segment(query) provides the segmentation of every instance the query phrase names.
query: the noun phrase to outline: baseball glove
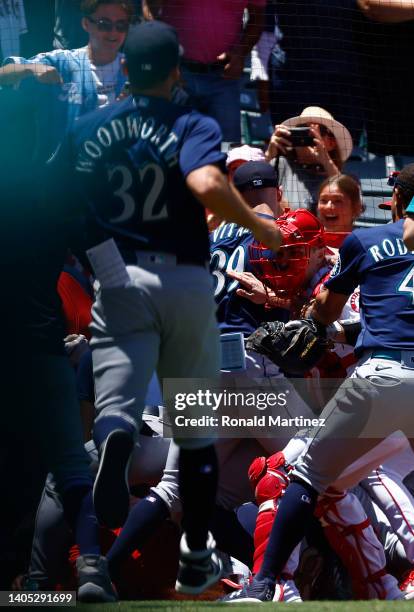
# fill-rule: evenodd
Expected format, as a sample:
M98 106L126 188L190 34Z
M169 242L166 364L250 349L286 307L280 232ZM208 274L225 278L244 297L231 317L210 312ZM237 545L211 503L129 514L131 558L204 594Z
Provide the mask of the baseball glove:
M325 327L311 319L290 320L287 324L277 321L264 323L246 340L246 348L265 355L279 367L285 373L300 376L316 365L330 345L326 337Z

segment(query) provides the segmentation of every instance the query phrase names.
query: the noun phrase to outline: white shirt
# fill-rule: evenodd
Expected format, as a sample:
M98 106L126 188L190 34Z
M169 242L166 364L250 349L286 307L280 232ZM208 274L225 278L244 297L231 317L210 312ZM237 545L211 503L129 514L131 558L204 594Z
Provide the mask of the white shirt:
M118 76L121 69L121 54L118 54L115 60L108 64L97 66L91 62L91 67L94 80L95 80L98 98L98 106L103 107L116 101L116 88L118 80Z

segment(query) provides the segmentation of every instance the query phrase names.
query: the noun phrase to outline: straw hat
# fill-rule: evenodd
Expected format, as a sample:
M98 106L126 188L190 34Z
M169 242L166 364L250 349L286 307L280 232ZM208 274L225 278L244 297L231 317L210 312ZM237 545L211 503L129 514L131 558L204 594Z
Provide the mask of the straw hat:
M321 107L313 106L304 109L300 116L294 117L286 120L281 124L287 127L295 127L307 123L315 123L323 125L331 131L335 138L340 158L344 162L347 160L351 153L353 148L353 143L351 135L347 128L342 124L334 119L330 113Z

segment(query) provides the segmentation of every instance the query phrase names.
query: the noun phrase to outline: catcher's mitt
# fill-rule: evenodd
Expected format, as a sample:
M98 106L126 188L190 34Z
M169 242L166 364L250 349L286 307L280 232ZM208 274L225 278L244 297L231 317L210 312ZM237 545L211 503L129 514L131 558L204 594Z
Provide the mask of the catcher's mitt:
M316 365L330 345L326 337L325 327L311 319L290 320L287 324L277 321L264 323L246 340L246 348L261 353L273 361L284 373L295 375L302 375Z

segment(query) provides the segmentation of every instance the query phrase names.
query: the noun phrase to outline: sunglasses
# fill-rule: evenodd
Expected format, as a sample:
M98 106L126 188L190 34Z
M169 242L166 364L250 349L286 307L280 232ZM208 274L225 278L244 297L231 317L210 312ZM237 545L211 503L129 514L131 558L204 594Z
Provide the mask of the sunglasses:
M108 19L99 19L97 20L89 16L87 18L90 22L94 24L100 32L107 32L107 33L111 32L115 29L118 33L127 33L129 26L129 22L125 20L121 20L114 22Z
M400 173L400 171L395 171L391 173L388 178L387 183L388 186L395 187L398 183L397 179Z

